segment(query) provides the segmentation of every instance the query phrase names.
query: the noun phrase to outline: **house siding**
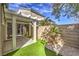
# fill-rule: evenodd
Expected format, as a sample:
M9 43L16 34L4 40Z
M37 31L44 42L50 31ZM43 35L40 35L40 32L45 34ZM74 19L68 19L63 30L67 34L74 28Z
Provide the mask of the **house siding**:
M0 6L0 55L2 55L2 45L1 34L1 19L2 21L1 14L2 14L1 9L1 3Z

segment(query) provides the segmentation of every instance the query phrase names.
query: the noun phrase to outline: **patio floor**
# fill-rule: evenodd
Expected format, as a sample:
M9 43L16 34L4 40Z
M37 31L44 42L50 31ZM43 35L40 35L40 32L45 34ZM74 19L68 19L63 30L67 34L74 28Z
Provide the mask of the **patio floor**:
M79 56L79 49L77 48L66 45L65 44L61 50L60 49L60 54L64 56Z

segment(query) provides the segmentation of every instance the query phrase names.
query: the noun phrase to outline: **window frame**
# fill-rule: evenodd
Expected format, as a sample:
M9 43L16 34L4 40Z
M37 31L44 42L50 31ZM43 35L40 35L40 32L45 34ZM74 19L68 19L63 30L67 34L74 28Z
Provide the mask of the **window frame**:
M8 23L11 23L12 25L12 20L8 20L7 22L6 20L6 40L11 40L13 38L9 39L8 38L8 31L7 26L8 28ZM29 27L29 25L32 26L30 23L18 22L16 22L16 31L17 33L17 24L21 24L19 25L23 24L21 25L27 25L27 23ZM20 29L20 34L18 34L16 33L16 36L23 36L23 34ZM30 31L28 31L28 35L29 37L29 32L30 32L30 33L32 37L31 38L34 36L31 34L33 30L31 26L31 31ZM27 29L29 30L29 28ZM27 36L26 38L28 38ZM12 36L12 35L11 34L11 36Z

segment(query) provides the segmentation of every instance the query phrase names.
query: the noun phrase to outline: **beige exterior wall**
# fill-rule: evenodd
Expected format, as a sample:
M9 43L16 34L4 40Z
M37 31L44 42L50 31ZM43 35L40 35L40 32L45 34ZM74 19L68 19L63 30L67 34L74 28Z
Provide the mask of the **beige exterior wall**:
M0 55L2 55L2 45L1 34L1 18L2 20L1 15L1 3L0 6Z
M3 49L3 43L6 38L6 33L5 35L6 31L4 30L6 30L5 27L6 23L5 25L4 18L3 14L4 15L3 13L3 9L0 3L0 48L1 52L0 50L1 54L0 55L2 55Z

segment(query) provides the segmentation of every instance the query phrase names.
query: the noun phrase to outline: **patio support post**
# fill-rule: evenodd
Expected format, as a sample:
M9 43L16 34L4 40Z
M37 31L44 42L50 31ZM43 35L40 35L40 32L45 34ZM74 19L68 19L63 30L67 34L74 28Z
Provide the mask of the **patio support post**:
M38 22L34 21L33 24L33 41L36 42L36 23Z
M16 17L13 16L12 23L12 36L13 48L14 50L16 47Z

